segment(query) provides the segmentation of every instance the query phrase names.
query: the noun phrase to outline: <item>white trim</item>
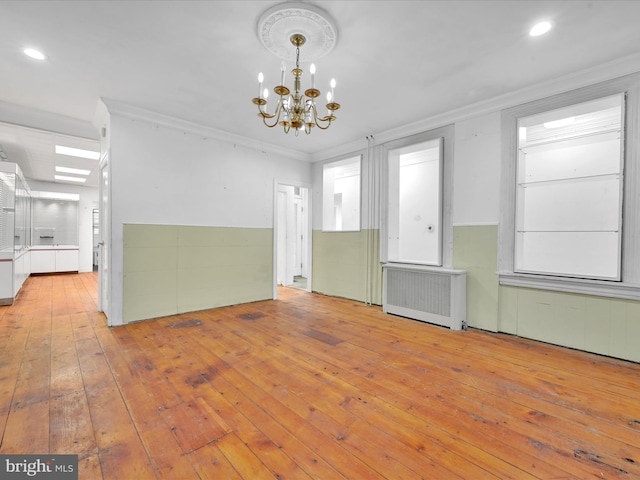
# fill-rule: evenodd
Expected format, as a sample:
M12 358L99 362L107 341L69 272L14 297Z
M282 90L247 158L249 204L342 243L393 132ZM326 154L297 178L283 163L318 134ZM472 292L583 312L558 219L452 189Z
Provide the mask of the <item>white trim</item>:
M441 174L442 178L441 189L442 207L441 228L442 232L441 245L441 257L442 267L450 267L453 263L453 189L455 134L455 125L445 125L431 130L383 144L377 144L382 151L381 164L382 187L381 196L381 203L380 248L381 260L384 264L389 262L388 253L388 216L389 164L388 157L389 151L442 137L443 154Z
M436 266L425 265L412 263L396 262L382 262L382 268L385 269L390 268L399 270L414 271L454 275L463 275L467 273L467 270Z
M91 122L34 108L9 103L0 100L0 122L15 125L37 131L44 131L54 133L61 136L74 137L95 141L99 141L99 136L98 131Z
M453 222L452 227L459 227L478 226L493 226L497 227L499 224L496 222L461 222L459 223L454 223Z
M355 154L345 155L338 158L330 159L322 162L321 174L322 178L320 196L322 204L321 229L322 233L348 233L361 232L363 229L363 191L364 179L363 175L364 159L364 155L361 153L353 153ZM327 230L325 229L324 220L324 210L325 200L324 195L325 191L324 178L324 170L325 166L350 160L355 160L357 157L359 160L359 190L360 188L359 195L360 200L359 204L358 221L358 229Z
M640 300L640 211L640 110L640 73L636 73L550 97L502 111L502 163L501 202L498 243L500 284L592 295ZM623 201L622 274L622 282L582 279L544 275L514 273L515 240L514 236L516 187L516 164L515 157L517 137L516 124L518 118L619 93L627 92L627 102L625 110L625 180Z
M534 85L500 95L439 114L433 115L427 118L375 134L376 144L380 144L436 128L445 125L477 117L536 100L635 73L640 72L640 52L619 59L560 77L541 82ZM311 154L311 161L315 162L362 148L364 139L351 142Z
M297 160L310 162L311 156L304 152L258 141L243 136L169 116L126 104L109 99L101 98L111 115L117 115L134 120L144 121L175 130L189 133L227 143L236 144L241 145L256 150L270 153Z
M312 228L313 216L312 200L313 198L313 185L305 182L281 180L274 178L273 191L273 259L272 273L273 301L278 299L277 265L278 257L277 253L278 249L278 190L279 186L287 186L307 189L307 198L305 207L307 210L307 228L305 232L307 247L307 284L306 291L311 292L312 288L313 264L313 226Z
M521 287L538 289L561 292L616 298L636 300L640 300L640 286L622 282L613 282L583 279L543 276L545 275L529 275L506 272L502 273L498 272L500 285Z

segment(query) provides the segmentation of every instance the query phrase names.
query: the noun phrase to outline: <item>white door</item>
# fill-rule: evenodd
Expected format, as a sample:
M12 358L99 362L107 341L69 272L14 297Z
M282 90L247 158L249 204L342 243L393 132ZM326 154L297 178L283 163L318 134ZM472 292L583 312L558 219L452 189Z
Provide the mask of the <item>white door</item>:
M287 267L286 258L287 260L286 236L287 229L286 212L287 200L288 196L286 191L279 190L277 193L277 248L276 252L277 258L276 268L277 274L277 285L287 285Z
M99 229L98 272L99 284L98 307L99 311L103 311L109 320L110 292L109 293L110 256L110 186L109 175L108 154L105 154L100 163L100 176L99 195L100 199L99 210L99 221L100 225Z
M302 276L302 266L303 262L302 253L302 243L304 238L304 234L302 228L303 222L302 220L304 212L301 198L294 197L293 204L293 214L294 234L293 245L292 272L293 276Z
M278 284L286 286L292 285L294 274L293 270L294 244L295 226L293 220L293 187L285 185L279 185L277 193L277 223L276 227L277 233L277 247L276 251L277 259L276 263Z

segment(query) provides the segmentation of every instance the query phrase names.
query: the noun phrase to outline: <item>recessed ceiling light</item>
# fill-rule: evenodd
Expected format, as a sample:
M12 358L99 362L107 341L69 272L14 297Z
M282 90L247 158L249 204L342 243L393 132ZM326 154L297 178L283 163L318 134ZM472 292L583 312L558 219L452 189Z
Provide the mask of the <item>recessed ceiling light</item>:
M56 145L55 148L55 153L64 155L73 156L95 160L98 160L100 156L100 152L81 149Z
M86 178L72 177L60 175L56 175L53 177L57 180L67 181L72 182L80 183L84 183L86 182Z
M47 58L45 54L38 50L31 48L27 48L22 52L31 58L38 60L44 60Z
M56 172L72 174L83 175L88 175L92 172L89 170L81 169L65 167L57 166L55 166L55 170Z
M550 22L546 21L542 21L534 25L531 29L529 33L533 37L542 35L546 33L550 30L552 26Z

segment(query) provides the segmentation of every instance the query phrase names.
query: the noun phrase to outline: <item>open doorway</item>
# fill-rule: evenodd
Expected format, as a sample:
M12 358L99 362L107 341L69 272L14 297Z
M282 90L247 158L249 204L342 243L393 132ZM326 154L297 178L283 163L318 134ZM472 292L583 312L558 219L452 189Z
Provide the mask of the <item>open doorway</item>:
M275 264L276 290L273 297L277 299L277 286L281 285L311 291L310 232L309 208L310 200L310 193L309 188L301 186L278 184L276 191L276 210L275 214L276 222L275 228L276 232Z
M111 246L109 241L110 231L111 212L110 207L110 176L109 159L106 153L102 158L99 165L100 176L99 193L99 205L98 209L99 221L98 262L98 310L104 313L107 318L107 322L109 326L113 325L110 315L110 258L110 250Z

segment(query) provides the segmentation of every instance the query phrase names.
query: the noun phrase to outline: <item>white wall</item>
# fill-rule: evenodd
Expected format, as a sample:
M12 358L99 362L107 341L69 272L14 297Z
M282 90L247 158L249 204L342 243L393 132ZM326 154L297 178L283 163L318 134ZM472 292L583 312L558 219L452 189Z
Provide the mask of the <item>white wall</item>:
M455 127L455 153L454 174L453 225L497 225L499 220L501 152L501 112L494 112L477 117L456 122Z
M78 224L79 260L79 272L91 272L93 269L93 217L92 213L94 208L98 207L98 189L96 188L37 181L32 179L26 179L29 186L32 191L40 191L57 192L79 194L80 198L78 208Z
M111 120L111 161L113 181L113 223L146 223L268 228L273 227L273 179L288 180L295 184L310 182L310 164L289 159L275 158L270 154L172 129L112 115Z
M110 324L119 324L122 318L123 292L123 224L192 225L230 227L274 228L274 181L295 184L311 184L311 167L308 163L207 137L201 134L160 125L152 120L135 119L110 111L110 144L112 239L112 271Z

